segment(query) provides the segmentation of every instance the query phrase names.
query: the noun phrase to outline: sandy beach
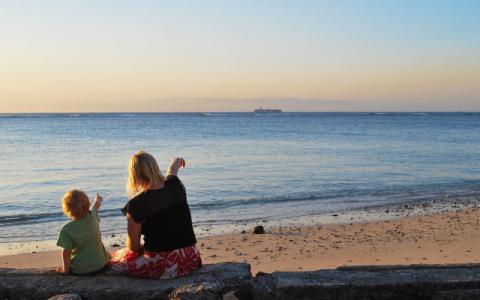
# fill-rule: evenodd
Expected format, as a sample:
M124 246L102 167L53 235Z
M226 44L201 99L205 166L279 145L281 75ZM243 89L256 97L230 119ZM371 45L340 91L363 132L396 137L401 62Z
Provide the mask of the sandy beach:
M330 268L347 265L423 264L474 263L480 262L480 250L477 246L480 242L480 208L473 207L447 211L430 213L426 215L405 216L391 220L342 224L322 225L270 227L267 223L263 224L266 234L254 234L249 231L203 237L199 238L198 243L205 263L213 263L230 261L251 263L253 273L279 271L300 271ZM42 251L34 253L4 256L0 257L0 268L48 268L61 265L60 252L56 251Z

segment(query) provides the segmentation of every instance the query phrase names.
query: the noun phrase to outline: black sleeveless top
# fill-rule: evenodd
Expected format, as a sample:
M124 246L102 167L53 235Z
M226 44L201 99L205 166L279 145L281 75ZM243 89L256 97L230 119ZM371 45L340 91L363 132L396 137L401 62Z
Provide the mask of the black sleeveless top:
M166 178L164 187L158 190L149 190L140 194L128 201L128 202L122 210L123 214L130 214L134 221L142 224L141 232L144 236L144 246L145 250L154 252L169 251L195 245L196 239L193 229L190 211L187 201L187 197L185 187L177 176L171 175Z

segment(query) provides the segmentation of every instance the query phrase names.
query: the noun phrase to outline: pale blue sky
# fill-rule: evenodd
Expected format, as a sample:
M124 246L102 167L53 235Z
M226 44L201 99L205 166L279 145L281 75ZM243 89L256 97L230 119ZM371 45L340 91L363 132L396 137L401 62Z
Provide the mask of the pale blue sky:
M480 110L480 1L195 1L12 1L0 3L0 112L19 111L247 111L259 106L278 106L286 110L433 110Z

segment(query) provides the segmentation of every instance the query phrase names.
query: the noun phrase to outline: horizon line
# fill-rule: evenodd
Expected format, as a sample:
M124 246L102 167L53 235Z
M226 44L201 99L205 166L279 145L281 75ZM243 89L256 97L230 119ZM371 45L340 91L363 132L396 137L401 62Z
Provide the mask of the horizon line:
M49 111L45 112L0 112L0 115L15 114L125 114L129 113L134 114L157 114L182 113L186 114L205 113L213 113L211 114L220 113L256 113L253 111L68 111L56 112ZM350 111L335 110L317 111L282 111L278 113L263 113L266 114L271 114L294 113L480 113L480 111L456 110L458 111L448 110L417 111Z

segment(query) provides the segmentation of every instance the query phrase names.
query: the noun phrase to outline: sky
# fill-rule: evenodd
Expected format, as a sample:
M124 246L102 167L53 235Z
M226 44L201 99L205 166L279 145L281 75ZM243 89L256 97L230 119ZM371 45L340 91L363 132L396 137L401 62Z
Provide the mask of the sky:
M21 112L126 112L251 111L258 107L278 108L288 111L480 111L480 1L454 0L406 0L270 1L266 0L140 1L24 1L0 1L0 113Z

